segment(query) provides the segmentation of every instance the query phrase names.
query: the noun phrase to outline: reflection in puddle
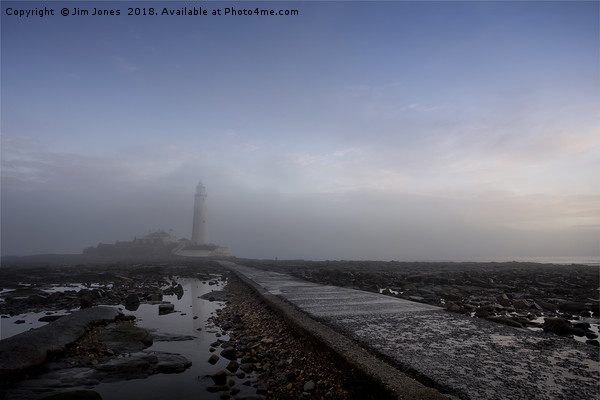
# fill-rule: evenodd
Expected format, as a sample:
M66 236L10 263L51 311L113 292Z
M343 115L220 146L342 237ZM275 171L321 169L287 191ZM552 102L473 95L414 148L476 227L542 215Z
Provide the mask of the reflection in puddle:
M227 282L219 280L204 283L200 280L188 278L176 279L182 290L178 290L172 294L164 295L161 301L139 303L135 310L128 310L123 306L116 306L126 315L135 315L137 326L150 330L155 338L152 346L145 350L181 354L192 362L192 366L182 373L153 375L147 378L99 384L94 386L65 388L65 390L95 390L105 399L118 400L130 400L134 399L157 400L174 396L179 398L218 399L219 393L209 393L206 388L212 384L212 379L207 376L225 368L230 361L222 357L213 366L207 362L212 354L219 355L220 347L213 354L209 351L211 344L219 339L227 341L230 337L220 334L221 330L209 323L207 319L226 304L222 302L205 300L201 296L214 290L222 290ZM60 310L51 312L35 312L3 318L0 325L0 337L4 338L47 324L37 320L49 314L68 314L72 310ZM256 390L233 377L240 390L240 395L255 395ZM45 290L52 291L77 290L85 286L78 285L57 285ZM174 311L164 314L159 314L159 306L172 303ZM249 374L245 379L252 379ZM24 323L15 324L19 320Z

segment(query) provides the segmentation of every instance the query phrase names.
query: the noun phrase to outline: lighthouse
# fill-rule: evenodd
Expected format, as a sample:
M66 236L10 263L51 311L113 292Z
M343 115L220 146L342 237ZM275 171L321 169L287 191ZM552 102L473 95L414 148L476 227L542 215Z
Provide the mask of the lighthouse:
M206 219L206 190L202 182L199 182L196 191L195 196L193 220L192 241L193 245L208 245L208 237Z

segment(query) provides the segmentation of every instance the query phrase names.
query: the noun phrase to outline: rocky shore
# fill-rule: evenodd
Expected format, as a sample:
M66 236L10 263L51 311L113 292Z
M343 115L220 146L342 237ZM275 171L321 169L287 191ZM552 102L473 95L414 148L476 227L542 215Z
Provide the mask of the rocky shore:
M212 320L230 339L216 341L211 348L214 352L212 362L219 356L230 360L225 370L216 371L212 376L214 383L208 390L219 393L220 398L228 398L239 392L235 378L242 380L242 384L256 388L257 398L280 399L374 399L374 393L369 392L369 384L361 381L361 377L354 371L347 369L344 365L325 349L319 348L308 339L296 332L286 324L282 317L269 308L263 301L235 276L230 276L226 289L231 296L227 304Z
M3 262L0 272L0 313L4 329L9 318L12 325L25 324L18 316L27 313L40 316L40 322L57 321L78 310L93 310L98 305L109 305L124 310L135 310L142 304L154 304L162 315L177 312L167 298L182 298L183 289L176 279L185 277L211 284L227 278L227 288L200 296L207 301L220 301L227 304L209 319L205 330L216 333L216 339L210 345L205 362L210 374L198 377L200 398L241 399L355 399L383 398L361 374L292 328L248 287L213 260L168 259L160 260L91 261L83 256L63 263L45 262L38 258L24 265ZM246 265L286 273L319 283L350 287L444 307L449 311L486 319L502 324L542 330L563 336L571 336L591 346L598 346L598 268L584 266L565 266L513 263L411 263L276 261L239 260ZM0 388L10 398L43 398L42 394L65 391L75 376L86 386L126 379L143 378L156 373L178 373L191 367L185 356L145 350L155 340L170 340L137 328L133 319L120 315L114 322L89 325L74 343L53 350L35 369L25 368L22 385ZM8 362L0 361L0 369L9 366Z
M559 265L515 262L499 263L449 263L330 261L321 262L299 261L268 261L244 260L245 265L287 273L297 277L318 283L355 288L442 307L451 312L460 313L515 327L538 329L564 336L573 336L590 345L599 346L598 329L600 310L599 288L600 284L600 275L597 267L582 265Z

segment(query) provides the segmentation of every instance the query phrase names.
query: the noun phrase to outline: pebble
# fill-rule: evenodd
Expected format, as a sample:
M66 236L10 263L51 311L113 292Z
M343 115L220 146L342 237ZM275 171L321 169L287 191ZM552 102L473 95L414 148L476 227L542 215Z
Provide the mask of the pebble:
M208 360L209 363L214 365L214 363L215 365L217 361L218 363L219 357L217 355L213 354Z

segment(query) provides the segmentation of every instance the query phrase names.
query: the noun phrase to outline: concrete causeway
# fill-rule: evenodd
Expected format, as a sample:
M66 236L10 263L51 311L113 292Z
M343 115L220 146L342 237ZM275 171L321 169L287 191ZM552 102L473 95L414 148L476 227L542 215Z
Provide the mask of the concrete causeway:
M513 327L449 312L437 307L364 291L313 283L280 273L252 268L229 262L221 262L252 286L268 301L285 314L300 313L294 318L296 324L352 363L366 371L374 380L379 380L398 398L512 399L600 399L600 369L598 348L565 337ZM373 360L361 353L365 349L386 361ZM420 384L409 378L404 378L404 373L415 378ZM353 341L338 346L347 337Z

